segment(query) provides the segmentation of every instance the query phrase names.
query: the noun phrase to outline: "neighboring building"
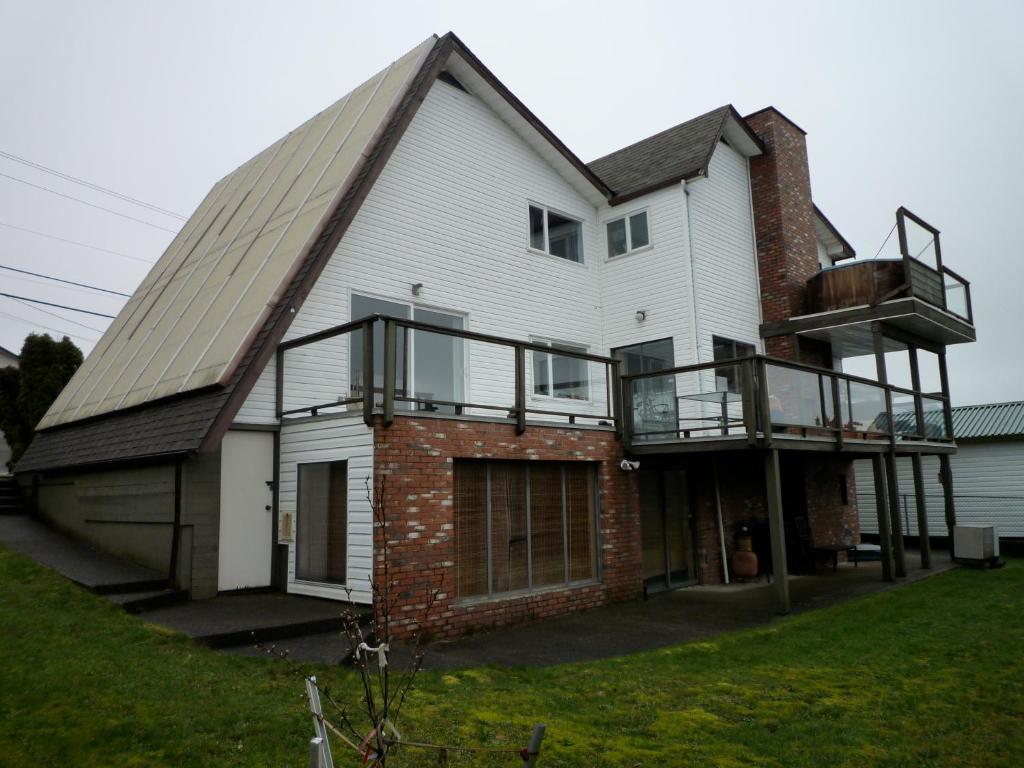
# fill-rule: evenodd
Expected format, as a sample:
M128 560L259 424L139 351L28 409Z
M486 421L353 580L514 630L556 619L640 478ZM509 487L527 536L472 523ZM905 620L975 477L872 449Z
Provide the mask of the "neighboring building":
M8 466L11 460L11 451L10 447L6 441L2 430L0 430L0 475L5 475L9 474L9 470ZM0 369L8 367L13 367L17 368L19 364L19 356L12 352L0 346Z
M954 482L957 520L964 525L996 525L1000 539L1024 539L1024 401L952 407L952 416L958 451L950 460ZM932 535L946 535L944 515L944 490L940 480L938 462L934 456L923 459L924 506ZM910 462L901 458L897 467L901 497L900 509L907 535L918 536L917 501ZM877 534L874 498L865 495L859 499L860 525L864 533ZM857 467L858 488L870 486L870 474Z
M430 629L434 636L587 608L659 588L721 581L737 523L769 517L777 573L810 566L811 548L859 540L852 459L908 451L949 454L956 447L946 435L908 429L892 437L887 389L831 370L842 358L871 349L929 348L944 362L945 345L975 339L969 312L947 307L940 257L934 268L912 258L833 265L854 251L812 202L804 132L773 107L742 117L727 105L593 162L580 162L453 34L427 41L217 183L48 412L18 471L46 518L114 551L170 571L195 597L268 584L300 594L366 602L387 539L400 614L413 615L430 583L443 587ZM385 530L374 526L367 485L383 486ZM910 401L930 410L949 402L911 393ZM787 578L776 578L780 608L787 608ZM640 471L624 471L623 458L640 461Z

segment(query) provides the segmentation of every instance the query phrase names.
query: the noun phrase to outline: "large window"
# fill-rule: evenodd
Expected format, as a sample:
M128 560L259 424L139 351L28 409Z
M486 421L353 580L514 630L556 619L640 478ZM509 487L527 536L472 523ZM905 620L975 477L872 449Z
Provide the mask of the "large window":
M716 336L713 339L713 355L715 361L724 360L730 360L753 355L756 351L754 345ZM715 369L716 381L716 390L737 393L741 393L741 384L738 366L724 366Z
M475 597L554 586L595 579L597 575L597 553L595 485L596 481L594 464L585 463L455 461L454 486L456 593L459 598Z
M582 229L581 222L537 205L529 205L530 247L573 262L583 262Z
M584 359L534 350L533 355L533 391L535 395L576 400L589 400L589 362ZM562 350L580 353L587 353L587 347L573 344L533 338L532 342L550 347L554 350Z
M621 255L649 246L650 240L647 212L641 211L607 223L608 256L613 257Z
M397 338L396 395L409 398L406 407L445 413L453 413L456 406L438 405L433 401L463 402L465 386L465 356L464 341L460 338L423 330L409 331L399 328ZM457 330L464 329L464 318L459 315L361 295L353 294L351 300L351 319L355 320L375 314L383 314ZM361 393L363 368L362 345L362 330L351 332L350 365L351 388L354 393ZM384 323L376 323L374 327L374 390L382 392L384 361Z
M307 581L344 584L346 580L347 548L347 461L298 464L297 515L295 578Z

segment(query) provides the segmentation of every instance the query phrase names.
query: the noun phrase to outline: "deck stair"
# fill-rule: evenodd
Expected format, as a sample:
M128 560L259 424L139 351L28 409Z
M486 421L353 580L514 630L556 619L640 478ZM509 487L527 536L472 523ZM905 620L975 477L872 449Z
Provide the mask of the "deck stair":
M20 487L13 476L0 476L0 515L13 515L24 514L26 510L23 495Z

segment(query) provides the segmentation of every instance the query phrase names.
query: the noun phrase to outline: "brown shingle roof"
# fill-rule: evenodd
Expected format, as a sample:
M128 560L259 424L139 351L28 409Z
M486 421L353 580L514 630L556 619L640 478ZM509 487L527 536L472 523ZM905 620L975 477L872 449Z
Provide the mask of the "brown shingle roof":
M749 128L731 105L725 105L591 162L587 166L614 190L616 199L634 197L642 193L705 174L708 164L729 119L733 118L749 132Z

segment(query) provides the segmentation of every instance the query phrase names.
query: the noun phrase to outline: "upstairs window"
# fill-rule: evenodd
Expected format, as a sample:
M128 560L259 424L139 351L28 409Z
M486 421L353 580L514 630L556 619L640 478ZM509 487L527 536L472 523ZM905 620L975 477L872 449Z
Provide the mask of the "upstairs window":
M750 356L756 353L754 345L721 337L713 336L713 356L715 361L728 360ZM735 366L726 366L716 369L716 390L737 393L741 393L741 384L739 376L739 369Z
M570 218L544 207L530 204L529 212L530 247L572 262L583 263L582 233L582 225L580 221Z
M646 247L650 245L650 238L647 211L642 211L607 223L608 257L619 256Z
M584 359L534 350L533 355L533 391L535 395L576 400L589 400L589 382L588 361ZM534 343L548 346L555 350L559 349L572 352L587 353L587 347L583 346L540 339L533 339Z

